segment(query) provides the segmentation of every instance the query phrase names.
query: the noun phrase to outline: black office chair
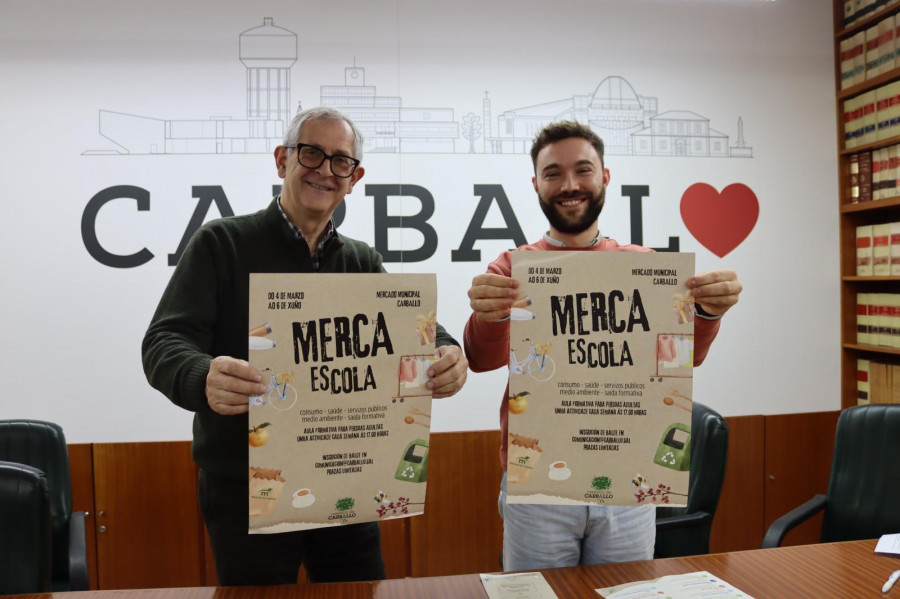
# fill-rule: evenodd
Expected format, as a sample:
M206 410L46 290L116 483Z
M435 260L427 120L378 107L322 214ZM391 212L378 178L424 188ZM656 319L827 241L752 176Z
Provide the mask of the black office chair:
M691 424L691 465L687 506L682 508L664 507L656 509L656 540L653 558L677 557L709 553L709 539L712 523L719 500L725 475L728 447L728 428L725 419L715 411L697 402L693 402Z
M53 423L28 420L0 420L0 460L25 464L39 469L45 473L50 495L50 508L52 543L51 589L55 591L78 590L88 590L89 584L87 561L84 511L73 512L71 482L66 441L61 427Z
M50 590L51 540L50 513L50 499L47 479L42 471L33 467L12 462L0 461L0 533L0 595L46 592Z
M824 509L824 513L819 542L830 542L869 539L900 531L900 510L896 507L900 492L900 404L879 404L853 407L843 411L838 419L831 472L826 494L818 494L808 501L773 522L763 540L763 548L778 547L789 531Z

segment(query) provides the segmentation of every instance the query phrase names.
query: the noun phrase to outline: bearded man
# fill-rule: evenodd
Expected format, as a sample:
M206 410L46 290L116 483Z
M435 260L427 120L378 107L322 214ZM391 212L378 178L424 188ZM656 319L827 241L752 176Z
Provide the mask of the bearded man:
M527 570L652 559L655 540L655 507L530 505L506 503L506 478L508 431L508 386L501 399L500 415L501 435L500 460L504 471L498 503L504 521L503 570ZM532 182L549 227L543 238L514 251L556 251L560 250L648 252L653 250L635 245L623 245L600 234L598 220L611 174L604 164L603 140L587 126L571 121L551 123L537 134L531 150L534 172ZM509 320L512 306L518 299L519 282L511 278L511 251L506 251L490 264L486 273L476 276L468 293L473 312L465 327L464 348L472 372L483 372L507 366L509 354ZM691 277L687 283L696 306L694 366L701 365L718 331L721 316L737 302L742 287L733 270L719 270Z

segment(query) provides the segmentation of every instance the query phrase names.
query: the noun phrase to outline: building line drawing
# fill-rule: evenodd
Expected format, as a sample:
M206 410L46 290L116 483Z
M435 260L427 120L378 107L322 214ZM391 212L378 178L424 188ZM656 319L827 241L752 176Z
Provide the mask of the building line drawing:
M363 152L388 153L455 153L456 141L459 137L459 125L454 119L454 110L450 108L413 108L403 107L401 98L397 96L378 96L376 86L366 85L365 69L356 65L354 58L354 66L344 68L344 85L320 85L320 105L338 108L356 124L364 138Z
M117 150L88 150L85 155L108 154L201 154L268 153L281 143L287 126L292 117L290 95L290 70L298 58L298 41L295 33L275 25L272 17L265 17L262 25L242 32L238 37L239 57L246 70L246 117L241 119L213 115L208 120L167 120L101 109L99 113L99 133L117 145Z
M319 105L338 108L356 123L364 138L364 152L422 154L437 153L528 154L535 133L550 122L567 119L586 124L603 138L608 155L684 157L753 158L753 149L745 142L743 118L737 117L737 140L732 146L729 136L711 127L709 119L691 110L669 110L660 114L658 98L639 95L623 76L605 76L592 92L507 110L494 117L489 90L483 92L481 116L469 110L456 122L456 110L451 107L404 107L401 96L378 96L376 85L367 85L365 68L357 65L355 56L352 66L345 67L343 85L320 84ZM298 59L298 35L274 24L274 18L264 17L262 25L244 31L238 35L239 59L245 68L246 115L242 118L212 116L207 119L162 119L109 110L99 109L99 133L115 145L112 149L86 150L83 155L124 154L213 154L271 153L281 142L291 118L291 71Z
M486 131L484 142L484 153L527 153L537 132L551 122L559 120L572 120L588 125L604 140L606 153L613 155L704 157L752 157L752 149L743 141L743 122L739 119L740 138L737 147L729 147L729 136L709 127L709 119L691 111L677 110L658 113L658 98L640 96L626 79L620 76L608 76L600 82L593 93L505 111L497 117L497 131L492 135ZM483 101L484 121L491 123L491 102L486 93Z

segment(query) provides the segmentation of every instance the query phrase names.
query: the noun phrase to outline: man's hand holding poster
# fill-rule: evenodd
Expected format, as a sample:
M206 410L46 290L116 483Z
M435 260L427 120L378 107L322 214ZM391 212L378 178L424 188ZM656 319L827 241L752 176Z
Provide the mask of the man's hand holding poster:
M347 524L420 514L424 509L430 433L431 391L425 386L435 351L436 282L434 275L342 274L252 274L250 278L250 364L261 372L267 393L250 398L249 429L249 528L251 533L271 533Z
M662 253L556 252L513 252L511 276L520 282L519 298L511 314L509 372L509 423L507 493L509 503L640 505L685 505L690 469L694 305L685 283L694 274L693 254Z

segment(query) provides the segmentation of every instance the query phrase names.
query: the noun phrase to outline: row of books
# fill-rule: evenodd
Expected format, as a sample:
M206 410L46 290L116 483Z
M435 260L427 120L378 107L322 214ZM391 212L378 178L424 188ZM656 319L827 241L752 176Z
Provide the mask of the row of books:
M900 276L900 222L858 226L856 230L856 276Z
M895 81L844 101L843 105L844 127L843 131L845 148L849 149L900 135L900 81Z
M900 196L900 144L895 144L890 146L869 151L860 152L849 156L849 203L855 203L892 198Z
M857 362L857 404L862 405L884 403L900 403L900 365L889 364L860 359Z
M900 18L892 15L881 20L876 24L848 38L841 40L839 45L841 89L846 89L898 67L897 56L900 52L900 45L896 42L900 34Z
M898 3L898 0L843 0L843 26L846 28L855 23L865 19L877 13L883 9Z
M861 345L867 345L892 348L900 348L900 294L888 293L857 293L857 343Z

